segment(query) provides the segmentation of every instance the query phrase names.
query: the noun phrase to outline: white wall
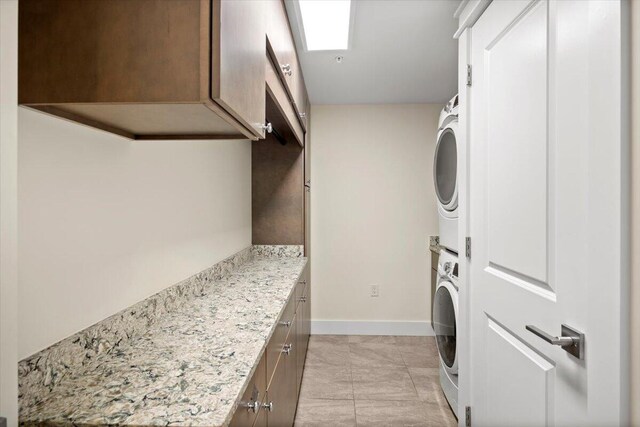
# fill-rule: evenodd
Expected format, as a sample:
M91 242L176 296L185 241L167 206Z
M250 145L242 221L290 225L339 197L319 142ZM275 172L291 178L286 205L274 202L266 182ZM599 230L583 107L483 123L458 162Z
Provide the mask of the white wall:
M251 244L251 151L249 141L132 141L26 109L19 108L18 232L19 262L19 357L23 358L198 272Z
M438 116L442 105L312 105L312 126L313 149L311 172L312 191L311 208L311 252L313 256L312 281L312 314L315 332L340 332L344 326L333 321L372 321L381 323L344 323L352 326L351 333L414 333L418 330L427 331L426 323L430 318L430 254L428 250L428 235L438 235L437 207L432 176L432 167ZM380 295L377 299L369 296L371 283L380 285ZM396 322L391 327L387 322Z
M17 18L18 4L17 0L0 0L0 159L0 370L0 416L6 417L9 426L17 425L18 404L17 369L17 251L17 123Z

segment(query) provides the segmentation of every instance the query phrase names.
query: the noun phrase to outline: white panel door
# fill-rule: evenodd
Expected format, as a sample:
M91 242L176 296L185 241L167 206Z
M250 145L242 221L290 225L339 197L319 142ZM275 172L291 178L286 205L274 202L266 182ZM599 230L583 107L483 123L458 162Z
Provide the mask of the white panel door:
M625 418L623 367L620 362L624 353L620 304L624 287L622 244L624 136L622 114L621 4L616 1L510 1L494 1L473 27L471 59L473 70L469 132L470 229L473 253L470 265L471 401L473 426L554 426L619 425ZM586 352L582 360L524 328L531 324L553 336L559 336L564 323L586 334ZM605 258L594 257L594 230L606 230L610 233L606 238L614 247L599 247ZM612 193L603 197L603 182L607 182ZM603 105L613 105L619 109L605 113ZM611 138L601 139L603 129L608 129ZM598 208L595 199L612 203ZM609 272L610 281L596 283ZM617 48L619 56L609 53Z

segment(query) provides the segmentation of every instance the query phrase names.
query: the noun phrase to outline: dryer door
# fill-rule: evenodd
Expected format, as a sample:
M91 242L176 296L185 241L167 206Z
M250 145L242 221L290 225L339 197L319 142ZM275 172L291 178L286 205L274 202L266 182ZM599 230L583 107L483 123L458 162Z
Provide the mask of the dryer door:
M451 374L457 374L458 369L457 350L457 328L458 306L458 292L451 282L445 280L441 280L436 290L433 307L434 330L436 335L436 341L439 354L442 362L446 370Z
M454 211L457 207L458 203L457 184L457 142L456 138L457 124L457 120L449 123L439 135L434 158L434 181L437 196L442 207L447 211Z

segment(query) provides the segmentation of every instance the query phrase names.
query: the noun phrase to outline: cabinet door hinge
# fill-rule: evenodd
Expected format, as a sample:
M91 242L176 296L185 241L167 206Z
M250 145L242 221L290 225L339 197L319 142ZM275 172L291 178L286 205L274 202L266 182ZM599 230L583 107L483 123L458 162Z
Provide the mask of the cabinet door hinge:
M465 426L467 427L471 427L471 408L470 406L466 406L465 409Z
M467 66L467 86L472 86L472 67L469 63Z
M471 239L470 237L466 237L465 240L465 255L467 259L471 259Z

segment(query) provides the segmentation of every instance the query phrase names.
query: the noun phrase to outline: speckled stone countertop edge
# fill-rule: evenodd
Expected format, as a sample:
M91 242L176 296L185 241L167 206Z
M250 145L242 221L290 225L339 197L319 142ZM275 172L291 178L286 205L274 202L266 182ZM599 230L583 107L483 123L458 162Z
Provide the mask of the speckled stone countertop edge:
M276 330L277 322L285 309L287 302L294 293L297 284L307 264L308 260L302 256L303 246L250 246L208 269L162 291L100 322L25 359L20 362L20 377L21 395L25 394L25 387L40 387L53 389L56 385L56 378L63 377L58 370L64 367L68 370L73 370L78 362L83 363L109 351L120 343L125 336L131 339L146 328L150 328L156 317L162 317L183 306L190 300L204 292L203 287L231 275L241 267L254 259L261 260L288 258L297 258L301 265L296 265L299 270L293 270L289 274L297 272L296 279L281 286L287 297L281 304L276 320L272 323L255 360L249 363L251 367L236 395L234 403L221 424L217 423L212 424L224 426L229 424L256 369L265 352L269 341ZM48 422L46 418L41 421L29 420L21 421L21 425L64 425L73 424L53 419ZM130 316L132 311L139 311L142 306L144 315L123 320L123 317ZM127 425L158 425L155 423L127 423ZM96 425L81 422L77 425ZM170 303L161 300L166 297Z

